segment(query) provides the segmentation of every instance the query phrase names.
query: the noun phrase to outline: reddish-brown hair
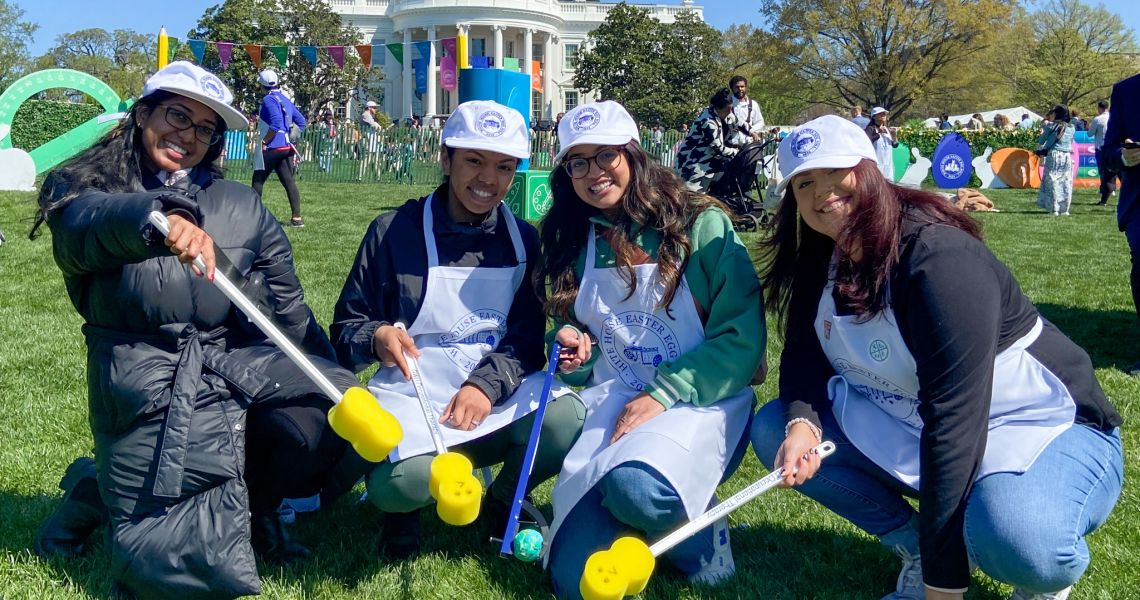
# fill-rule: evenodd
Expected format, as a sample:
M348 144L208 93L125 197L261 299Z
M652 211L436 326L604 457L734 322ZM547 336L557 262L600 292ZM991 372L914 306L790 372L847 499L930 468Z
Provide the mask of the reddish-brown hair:
M981 241L981 227L978 223L942 196L921 190L898 186L884 179L874 161L865 158L853 168L856 179L857 208L840 232L838 239L845 240L837 258L835 285L844 307L869 318L886 308L886 290L891 271L898 264L904 218L957 227ZM765 289L765 307L784 322L793 290L801 279L817 280L827 276L828 264L836 246L833 240L807 226L798 212L793 190L789 184L775 215L773 233L760 244L760 269Z

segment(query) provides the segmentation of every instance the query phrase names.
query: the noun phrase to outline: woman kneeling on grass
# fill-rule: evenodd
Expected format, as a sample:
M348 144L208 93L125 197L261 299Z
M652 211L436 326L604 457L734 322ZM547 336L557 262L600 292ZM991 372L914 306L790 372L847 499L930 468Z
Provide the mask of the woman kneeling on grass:
M226 598L259 593L260 585L253 552L277 562L303 557L308 551L287 539L276 511L284 498L310 496L325 488L334 465L356 456L326 423L330 402L212 283L215 265L258 301L340 389L357 384L354 376L334 363L333 347L304 302L287 237L251 187L218 178L212 163L221 153L227 128L245 128L245 117L231 106L232 94L216 76L188 62L176 61L154 74L121 125L47 177L40 196L40 222L46 221L70 299L85 321L89 407L96 459L79 458L64 476L65 500L36 535L35 550L42 556L79 554L89 535L110 517L111 574L126 590L142 598ZM168 215L170 234L164 237L147 219L152 210ZM200 256L207 272L186 267Z
M542 223L544 262L540 275L551 284L547 310L555 321L554 338L566 348L559 364L565 382L582 386L587 415L582 435L568 456L553 492L554 521L549 561L556 593L563 598L579 598L579 582L587 557L626 532L635 531L653 540L705 511L714 500L715 487L734 471L747 446L745 431L755 396L749 384L763 356L764 325L758 280L748 254L725 211L710 197L688 190L677 176L657 163L639 146L637 125L621 105L610 101L582 105L567 113L557 129L561 146L552 177L553 207ZM735 572L725 520L720 521L669 552L668 559L695 582L715 585Z
M780 165L788 174L777 189L785 193L773 235L765 245L767 307L785 318L779 397L756 414L750 438L762 462L788 470L786 482L880 540L904 560L895 591L888 599L960 599L970 583L971 565L1016 589L1013 598L1064 598L1090 562L1085 536L1105 521L1120 495L1123 471L1119 413L1106 401L1087 354L1039 314L1007 269L982 243L978 224L938 196L888 183L876 167L874 149L858 125L827 115L796 128L779 146ZM825 438L838 443L839 450L824 463L807 451ZM905 498L918 498L917 515Z
M476 101L460 104L442 130L444 182L431 194L376 218L366 233L337 304L331 329L341 363L359 372L378 361L382 363L368 387L403 424L404 441L367 477L368 499L386 514L381 552L388 558L403 558L419 551L420 510L432 503L428 483L435 448L413 387L405 354L417 356L425 388L442 428L444 444L481 467L503 463L503 467L489 488L481 512L491 535L502 536L542 388L543 376L526 377L545 366L543 343L545 324L541 301L532 283L532 270L539 258L538 237L534 227L514 215L502 201L510 187L520 159L529 157L529 135L520 112L494 102ZM585 412L578 398L563 386L545 413L530 489L555 475L581 428ZM406 332L393 326L406 323Z

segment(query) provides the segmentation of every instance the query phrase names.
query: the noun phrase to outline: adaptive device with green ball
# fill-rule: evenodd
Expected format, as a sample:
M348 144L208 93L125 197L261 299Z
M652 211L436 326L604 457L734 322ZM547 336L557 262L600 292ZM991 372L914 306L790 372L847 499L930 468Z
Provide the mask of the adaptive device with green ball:
M541 554L544 542L542 534L538 531L529 528L520 530L513 540L511 545L513 556L519 560L526 562L532 562L539 558Z

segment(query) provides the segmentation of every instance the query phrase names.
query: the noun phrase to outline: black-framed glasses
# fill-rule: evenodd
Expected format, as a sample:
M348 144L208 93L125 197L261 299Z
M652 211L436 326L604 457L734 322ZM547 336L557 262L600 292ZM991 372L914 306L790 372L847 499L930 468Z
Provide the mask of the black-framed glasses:
M617 165L621 155L621 150L614 148L605 148L594 155L590 157L573 157L565 161L564 168L572 178L577 179L585 177L591 170L591 163L595 164L602 170L608 170Z
M180 131L184 131L193 127L195 136L197 140L208 145L214 145L222 139L223 135L217 131L216 127L194 123L190 116L178 108L171 106L165 106L165 119L168 124Z

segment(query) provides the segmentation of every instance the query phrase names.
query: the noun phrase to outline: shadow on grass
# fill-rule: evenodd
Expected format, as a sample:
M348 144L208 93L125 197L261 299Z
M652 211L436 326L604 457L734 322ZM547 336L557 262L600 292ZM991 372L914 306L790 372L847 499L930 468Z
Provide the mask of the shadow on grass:
M1137 317L1135 312L1115 310L1091 310L1084 308L1045 303L1036 305L1042 316L1051 322L1088 353L1095 368L1113 368L1124 371L1128 369L1140 356L1137 355L1137 336L1140 332L1137 327Z

